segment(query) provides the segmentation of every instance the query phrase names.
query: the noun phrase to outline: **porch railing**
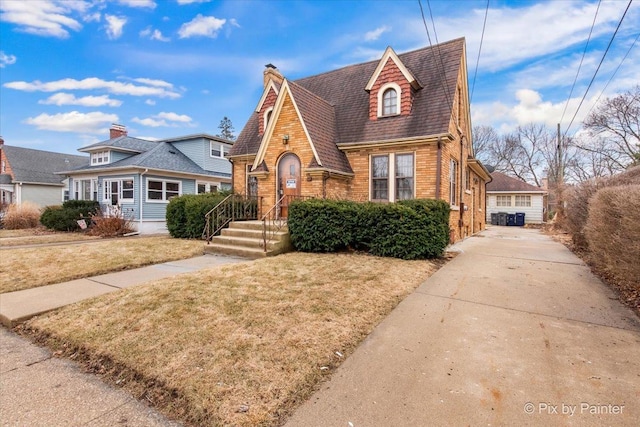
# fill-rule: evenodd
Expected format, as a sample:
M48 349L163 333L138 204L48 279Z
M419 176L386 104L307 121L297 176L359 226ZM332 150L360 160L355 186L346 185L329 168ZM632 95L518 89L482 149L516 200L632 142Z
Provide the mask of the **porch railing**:
M307 196L287 195L283 195L262 217L262 224L263 250L267 252L268 243L272 241L274 237L287 223L287 216L282 216L282 206L288 206L294 200L305 200L311 198Z
M205 214L205 227L202 234L202 238L209 244L212 238L216 235L231 222L237 220L257 220L261 206L262 198L255 196L247 196L239 194L231 194L224 199L217 205Z

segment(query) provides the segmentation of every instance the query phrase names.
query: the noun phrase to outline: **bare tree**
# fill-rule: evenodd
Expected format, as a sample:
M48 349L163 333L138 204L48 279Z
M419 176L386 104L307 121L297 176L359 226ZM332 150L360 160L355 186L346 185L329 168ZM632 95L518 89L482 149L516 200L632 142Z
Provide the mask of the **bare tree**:
M633 166L640 165L640 84L634 88L613 98L608 98L601 102L583 123L584 128L593 136L598 136L604 139L607 149L616 154L608 160L618 160L625 166Z
M493 147L499 142L500 138L496 130L492 126L481 125L473 127L473 144L474 156L486 165L495 166L491 155Z

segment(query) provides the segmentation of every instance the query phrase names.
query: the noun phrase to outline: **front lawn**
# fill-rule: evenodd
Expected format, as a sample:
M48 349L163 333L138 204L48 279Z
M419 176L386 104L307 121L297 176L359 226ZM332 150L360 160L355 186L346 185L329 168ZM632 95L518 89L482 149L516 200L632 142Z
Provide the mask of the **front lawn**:
M236 425L278 425L318 387L319 383L329 375L397 304L443 264L443 260L409 261L356 254L314 254L293 253L254 262L217 267L107 294L30 320L23 328L57 351L82 361L92 370L103 375L108 381L126 388L135 396L150 402L168 416L193 426Z
M96 236L89 236L83 233L77 232L58 232L47 229L43 227L13 230L0 229L0 247L13 247L22 245L43 244L57 243L75 241L95 240L100 238Z
M112 239L100 242L91 242L56 246L24 248L17 247L0 250L0 293L9 292L72 280L142 266L197 256L203 254L203 242L198 240L173 239L168 236L154 236L152 237L135 237Z

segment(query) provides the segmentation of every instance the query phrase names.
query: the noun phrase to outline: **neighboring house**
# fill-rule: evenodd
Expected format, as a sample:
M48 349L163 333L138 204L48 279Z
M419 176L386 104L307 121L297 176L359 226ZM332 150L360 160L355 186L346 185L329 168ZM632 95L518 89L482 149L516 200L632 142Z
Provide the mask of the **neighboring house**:
M90 159L86 156L71 155L6 145L0 137L0 203L4 205L13 203L20 204L28 201L36 204L41 207L52 205L60 205L68 196L69 186L66 178L56 174L59 170L79 167L88 163Z
M125 217L130 219L136 229L142 233L166 233L166 207L171 198L185 194L198 194L231 188L231 165L225 155L231 149L233 142L205 134L200 134L162 140L153 142L128 136L124 126L112 124L109 140L82 147L79 151L89 153L90 163L83 168L60 170L60 174L69 175L71 190L70 198L80 200L98 200L107 214L115 212L117 207Z
M511 177L500 172L495 171L491 173L492 181L488 183L486 187L487 195L487 214L486 221L490 223L491 213L505 212L514 214L520 212L525 213L525 223L531 223L538 224L544 222L544 199L547 194L545 189L531 185L518 179Z
M280 201L276 209L286 216L288 203L292 198L307 196L346 199L359 201L388 202L416 198L432 198L446 200L452 207L450 225L452 242L485 229L485 183L490 177L488 171L473 155L464 38L398 55L389 46L379 60L350 66L294 81L286 80L271 63L264 71L264 90L255 110L228 155L233 164L234 190L239 193L262 197L262 214Z

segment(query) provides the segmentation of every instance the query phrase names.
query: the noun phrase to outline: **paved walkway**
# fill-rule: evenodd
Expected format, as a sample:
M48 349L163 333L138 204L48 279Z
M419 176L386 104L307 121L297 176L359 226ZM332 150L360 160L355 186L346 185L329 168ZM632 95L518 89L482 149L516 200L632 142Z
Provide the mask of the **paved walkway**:
M621 305L610 290L591 274L588 268L566 248L535 230L512 227L493 227L477 237L469 238L457 246L462 253L431 277L392 312L319 390L290 419L286 426L359 426L566 425L595 426L600 425L637 426L640 418L640 322L634 313Z
M49 350L37 346L9 331L0 327L0 426L88 426L92 427L105 426L151 427L178 426L122 390L115 389L105 384L95 375L84 373L75 362L64 359L53 358ZM166 277L219 265L247 261L242 258L213 255L203 256L175 261L78 280L0 295L0 318L6 326L13 325L34 316L84 299Z

